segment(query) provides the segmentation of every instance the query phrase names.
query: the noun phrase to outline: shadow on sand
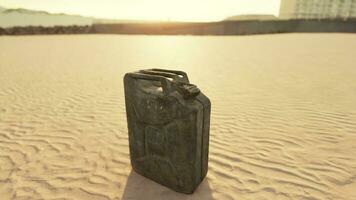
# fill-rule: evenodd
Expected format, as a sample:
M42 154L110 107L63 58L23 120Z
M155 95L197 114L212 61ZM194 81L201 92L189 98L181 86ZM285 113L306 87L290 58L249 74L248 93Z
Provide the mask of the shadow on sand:
M205 178L192 195L181 194L169 189L169 188L165 187L138 174L135 171L131 170L130 174L127 180L126 186L122 198L124 200L140 200L153 199L157 200L162 199L177 200L175 199L184 200L188 200L199 199L210 200L214 199L212 195L212 191L210 188L207 178Z

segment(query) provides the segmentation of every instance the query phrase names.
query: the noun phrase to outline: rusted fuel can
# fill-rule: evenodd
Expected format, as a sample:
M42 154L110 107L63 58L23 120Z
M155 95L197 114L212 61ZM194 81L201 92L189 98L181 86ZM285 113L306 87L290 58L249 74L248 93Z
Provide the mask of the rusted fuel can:
M166 70L160 69L149 69L126 74L124 78L125 99L129 138L129 142L131 165L136 172L160 184L182 193L192 193L202 181L207 174L208 166L209 136L210 118L211 102L195 85L190 84L186 73L181 71Z

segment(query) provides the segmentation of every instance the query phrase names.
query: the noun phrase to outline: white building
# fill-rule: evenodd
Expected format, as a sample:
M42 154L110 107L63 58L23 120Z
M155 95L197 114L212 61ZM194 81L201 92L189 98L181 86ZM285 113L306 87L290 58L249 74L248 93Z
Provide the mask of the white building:
M279 13L280 18L304 18L308 19L313 18L319 19L324 18L341 18L345 19L350 18L356 18L356 0L281 0L280 15Z

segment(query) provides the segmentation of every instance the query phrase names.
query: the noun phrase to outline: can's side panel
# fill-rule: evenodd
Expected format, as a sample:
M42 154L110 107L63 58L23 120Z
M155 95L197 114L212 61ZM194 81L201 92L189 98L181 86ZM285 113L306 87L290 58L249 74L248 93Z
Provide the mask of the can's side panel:
M209 146L210 126L211 105L209 98L207 98L204 94L200 93L197 97L197 100L202 103L204 108L203 121L202 143L202 147L201 145L202 150L201 153L202 151L201 159L202 157L201 166L201 180L203 180L207 173L208 169L208 164Z

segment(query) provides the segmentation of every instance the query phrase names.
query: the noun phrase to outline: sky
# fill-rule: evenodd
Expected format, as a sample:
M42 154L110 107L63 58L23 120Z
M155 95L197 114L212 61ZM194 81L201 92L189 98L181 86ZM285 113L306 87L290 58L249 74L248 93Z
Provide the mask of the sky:
M0 0L0 6L8 8L22 8L47 11L53 13L61 13L76 14L101 18L124 19L153 20L190 21L217 21L225 18L229 16L244 14L272 14L277 16L279 12L280 0Z

